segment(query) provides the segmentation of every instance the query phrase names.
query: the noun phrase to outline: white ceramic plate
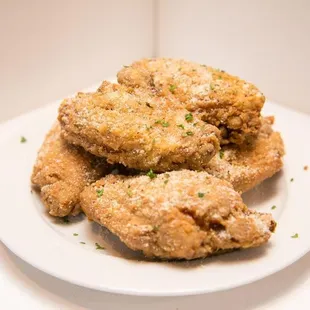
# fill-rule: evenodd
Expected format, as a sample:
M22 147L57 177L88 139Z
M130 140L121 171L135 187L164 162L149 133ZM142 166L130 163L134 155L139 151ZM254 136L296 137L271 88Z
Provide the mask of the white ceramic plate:
M43 206L35 193L30 192L30 176L37 152L46 134L56 117L58 102L11 121L0 127L0 145L1 149L0 174L1 202L0 235L2 241L17 255L32 265L54 276L73 283L99 290L126 294L167 296L196 294L227 289L246 284L265 277L282 269L291 264L310 250L310 199L309 189L310 171L304 171L304 165L310 165L310 145L308 141L310 130L310 117L271 103L266 103L264 115L276 114L276 129L281 130L286 146L285 167L282 172L245 195L245 200L249 207L266 212L272 212L278 223L278 227L269 244L261 248L245 250L211 258L189 262L161 262L141 261L137 255L122 246L117 239L97 224L91 223L81 216L66 224L47 215ZM105 246L107 250L96 250L95 242ZM27 137L27 143L20 143L20 136ZM299 233L299 238L291 238L295 233ZM278 207L274 210L270 210L273 205Z

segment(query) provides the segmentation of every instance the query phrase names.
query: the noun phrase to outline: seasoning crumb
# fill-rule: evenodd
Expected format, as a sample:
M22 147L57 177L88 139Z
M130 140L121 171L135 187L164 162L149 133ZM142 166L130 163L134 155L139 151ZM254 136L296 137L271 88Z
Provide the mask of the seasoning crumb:
M173 93L175 93L176 85L170 85L169 89L171 93L175 94Z
M271 208L272 210L276 209L276 206L274 204Z
M20 141L20 143L24 143L28 141L27 140L24 136L21 136Z
M299 237L298 233L295 233L295 234L290 237L293 238L294 238L294 239Z
M205 194L201 192L199 192L198 195L199 198L203 198Z
M192 113L189 113L185 115L185 119L187 122L191 122L193 120L193 116Z
M164 181L164 184L167 184L169 180L168 179Z
M303 169L306 171L308 170L308 166L306 164Z
M186 134L186 136L193 136L193 132L191 131L187 131Z
M177 124L177 127L182 128L184 131L185 128L183 124L179 124L178 126Z
M73 233L73 236L78 236L78 234L77 233Z
M97 243L95 243L96 247L96 250L103 250L106 248L102 246Z
M81 241L80 244L86 244L86 243Z
M294 178L292 178L291 177L290 182L293 182L294 180Z

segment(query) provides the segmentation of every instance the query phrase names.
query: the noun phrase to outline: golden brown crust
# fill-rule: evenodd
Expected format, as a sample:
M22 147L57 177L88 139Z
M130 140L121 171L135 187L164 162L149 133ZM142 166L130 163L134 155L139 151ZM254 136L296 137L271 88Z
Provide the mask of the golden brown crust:
M143 170L152 170L162 171L184 168L195 169L202 169L219 149L219 132L216 127L206 124L193 116L192 121L186 121L185 117L189 112L182 108L176 109L170 109L170 102L162 100L161 109L156 108L156 102L130 93L126 87L120 85L104 82L98 92L85 94L79 93L75 98L64 100L59 110L59 120L62 126L62 133L64 138L71 143L82 146L86 150L98 156L105 157L111 163L121 163L128 167Z
M219 251L260 246L268 241L276 225L270 214L262 214L248 209L242 201L241 197L228 182L218 179L205 172L197 172L186 170L182 170L162 174L152 179L147 176L127 177L110 175L98 181L84 190L81 195L81 207L91 221L93 220L106 227L115 234L129 247L134 250L142 250L146 256L153 256L168 259L191 259L209 256Z
M218 155L214 156L208 165L206 171L211 174L219 178L229 181L233 185L235 190L242 193L251 189L276 173L282 168L283 164L282 158L285 152L284 149L284 144L279 132L272 131L273 117L263 118L262 125L258 137L255 141L254 144L247 148L241 148L237 146L224 146Z
M221 144L233 143L240 144L252 142L256 136L260 127L260 112L264 104L265 98L261 92L252 84L219 70L206 66L183 60L164 58L155 58L151 59L143 59L123 68L118 74L118 79L119 83L138 89L145 91L154 96L163 96L192 112L208 123L216 126L222 130L222 137Z
M109 166L104 159L98 159L82 150L67 144L60 136L60 126L57 122L47 135L38 155L33 171L31 179L32 183L40 190L40 194L43 202L51 215L62 217L68 215L76 215L80 212L79 199L80 192L84 189L85 186L90 184L106 174L109 170Z

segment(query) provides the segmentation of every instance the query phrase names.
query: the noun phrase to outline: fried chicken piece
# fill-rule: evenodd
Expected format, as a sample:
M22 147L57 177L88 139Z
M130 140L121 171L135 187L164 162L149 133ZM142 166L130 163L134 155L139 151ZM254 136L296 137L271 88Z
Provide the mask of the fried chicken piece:
M221 130L222 137L221 144L233 143L236 144L251 143L257 135L260 127L260 112L265 101L265 97L254 85L222 71L211 67L183 60L166 58L155 58L151 59L143 59L123 68L118 74L118 82L127 86L135 88L138 92L144 92L146 91L154 96L162 96L166 97L170 100L177 99L176 106L181 105L198 116L204 121L217 127Z
M117 236L130 248L134 250L141 250L147 257L157 257L165 259L192 259L209 256L215 253L236 249L256 247L266 243L277 225L270 214L258 213L247 208L243 202L240 194L234 191L232 185L225 181L214 177L205 172L198 172L186 170L181 170L158 175L133 177L115 176L108 176L98 181L84 190L81 195L81 206L88 218L104 226Z
M83 150L67 144L60 136L60 124L56 123L47 135L44 142L39 151L38 156L33 171L31 179L32 183L39 191L43 202L48 210L50 215L54 216L63 217L69 215L77 215L80 211L79 196L84 187L99 179L111 170L111 169L104 159L99 159L92 155L87 153Z
M284 144L279 132L274 132L272 129L272 125L274 121L274 117L265 117L262 122L262 126L259 133L258 137L255 141L255 143L247 148L242 148L230 145L222 148L218 155L214 156L207 166L206 171L211 174L219 178L229 181L233 186L235 190L241 193L248 191L266 179L271 177L281 169L283 165L282 158L285 152L284 149Z
M219 149L219 131L216 127L206 124L195 117L183 108L171 110L169 101L162 100L161 109L157 109L154 101L130 94L124 86L104 82L97 93L79 93L74 99L65 99L59 110L59 120L62 126L62 133L64 138L71 143L82 146L87 151L101 157L106 157L109 163L120 163L128 167L143 170L149 170L164 171L182 168L201 169L206 165Z

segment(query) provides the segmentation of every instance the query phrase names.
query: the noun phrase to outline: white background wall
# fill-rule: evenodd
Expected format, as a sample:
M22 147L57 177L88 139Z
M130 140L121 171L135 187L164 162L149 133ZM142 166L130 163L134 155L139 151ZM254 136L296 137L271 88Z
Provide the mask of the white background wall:
M310 0L179 0L87 0L0 0L0 122L4 120L77 91L116 73L121 66L139 58L153 56L155 52L160 56L182 57L215 66L254 82L269 98L310 113L310 102L308 94L310 76Z
M270 98L277 101L305 111L310 112L310 6L310 0L221 0L159 0L159 45L157 49L158 54L162 56L181 57L212 65L218 67L256 83L263 92Z
M129 1L115 0L55 0L51 1L47 0L0 0L0 122L6 119L77 91L116 73L121 67L137 58L151 56L153 51L152 37L153 27L152 0L133 0Z

